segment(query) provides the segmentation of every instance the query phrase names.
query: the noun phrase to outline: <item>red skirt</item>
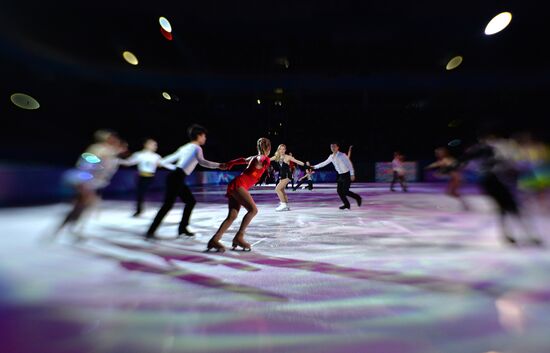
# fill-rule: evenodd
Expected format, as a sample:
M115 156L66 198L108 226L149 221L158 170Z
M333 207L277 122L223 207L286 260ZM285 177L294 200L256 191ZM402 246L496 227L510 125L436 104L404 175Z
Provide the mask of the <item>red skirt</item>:
M229 183L227 188L226 197L229 197L233 191L237 190L240 187L245 188L243 189L248 190L257 183L257 179L253 177L245 174L241 174L234 179Z

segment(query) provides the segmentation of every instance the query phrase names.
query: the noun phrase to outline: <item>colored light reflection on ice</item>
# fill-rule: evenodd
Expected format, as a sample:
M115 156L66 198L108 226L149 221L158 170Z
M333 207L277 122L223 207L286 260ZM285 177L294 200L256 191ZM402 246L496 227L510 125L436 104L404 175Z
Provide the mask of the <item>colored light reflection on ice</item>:
M512 19L512 14L509 12L502 12L493 18L487 25L485 29L485 34L488 35L492 35L497 33L505 29L510 23Z
M511 332L518 333L522 333L524 330L526 318L522 308L521 303L519 303L511 296L505 295L495 301L495 305L498 313L499 321L503 328Z

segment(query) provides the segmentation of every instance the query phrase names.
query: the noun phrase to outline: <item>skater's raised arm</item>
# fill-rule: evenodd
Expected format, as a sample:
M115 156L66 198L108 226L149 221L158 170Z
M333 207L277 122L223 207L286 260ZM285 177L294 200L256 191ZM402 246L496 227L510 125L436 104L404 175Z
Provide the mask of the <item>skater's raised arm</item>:
M355 176L355 172L354 169L353 164L347 156L347 155L344 154L343 162L348 169L349 169L350 175L352 177L352 181L354 181Z

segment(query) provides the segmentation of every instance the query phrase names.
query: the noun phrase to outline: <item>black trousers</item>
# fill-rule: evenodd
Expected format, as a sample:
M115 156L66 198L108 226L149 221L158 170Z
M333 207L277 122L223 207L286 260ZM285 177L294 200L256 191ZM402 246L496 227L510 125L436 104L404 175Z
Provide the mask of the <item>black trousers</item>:
M154 179L154 176L144 176L140 175L138 178L137 187L137 194L136 213L138 214L142 212L143 210L143 204L146 192L147 192Z
M158 212L148 231L148 234L154 234L156 230L166 215L172 208L178 197L179 197L181 201L185 203L185 206L179 228L180 235L184 229L188 226L190 217L193 209L196 203L195 199L187 185L184 183L186 175L182 169L178 168L177 169L169 173L166 180L166 188L164 202L161 208Z
M361 199L359 195L354 193L350 191L351 181L351 177L349 172L345 173L339 175L337 181L337 191L345 207L350 207L350 204L347 198L349 196L357 201Z
M518 203L514 195L508 186L505 185L494 173L488 173L482 177L480 181L481 186L487 195L493 199L497 203L499 210L502 215L509 214L519 214L519 208Z
M394 190L394 186L397 181L399 181L400 184L402 189L406 191L407 189L405 177L404 175L398 175L400 174L396 171L393 171L393 177L390 188L392 190Z

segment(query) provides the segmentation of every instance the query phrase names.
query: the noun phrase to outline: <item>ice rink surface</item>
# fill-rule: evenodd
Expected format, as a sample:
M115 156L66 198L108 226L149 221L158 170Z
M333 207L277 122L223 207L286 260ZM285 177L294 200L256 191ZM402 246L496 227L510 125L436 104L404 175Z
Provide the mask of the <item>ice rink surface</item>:
M160 204L148 202L144 215L132 219L134 204L130 201L105 200L78 231L79 237L65 230L52 242L46 239L69 208L69 204L0 209L0 343L5 353L38 352L44 353L95 352L275 352L488 353L550 353L550 250L522 244L517 248L506 245L500 240L497 218L490 200L470 189L465 196L471 210L463 211L459 202L444 195L442 185L412 184L410 193L390 193L384 184L354 184L353 190L363 196L363 207L342 211L333 185L318 186L313 190L289 191L291 212L274 212L278 199L270 186L252 191L260 211L248 230L246 239L253 244L252 252L203 253L207 242L227 214L223 187L199 188L195 192L198 203L191 220L191 229L197 232L196 237L174 240L183 206L177 204L156 234L164 240L146 243L142 237ZM543 213L531 212L532 220L548 245L550 222ZM228 248L239 222L235 223L222 241Z

